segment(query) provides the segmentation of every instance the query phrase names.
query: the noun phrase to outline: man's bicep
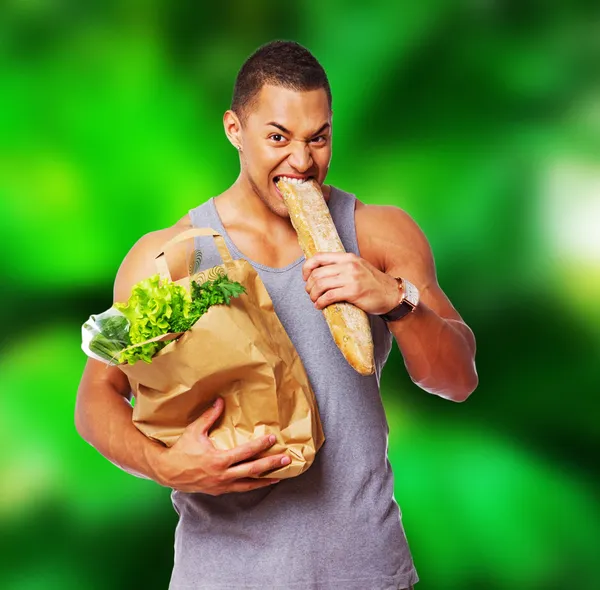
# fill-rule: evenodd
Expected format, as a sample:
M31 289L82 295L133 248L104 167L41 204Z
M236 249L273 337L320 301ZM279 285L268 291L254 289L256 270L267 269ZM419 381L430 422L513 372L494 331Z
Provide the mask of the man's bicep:
M116 366L108 364L92 358L88 358L83 373L80 386L80 390L92 389L100 385L110 385L118 394L130 399L132 389L128 378L123 371Z
M387 246L384 251L384 258L385 272L390 275L404 278L411 282L419 289L421 301L441 317L461 321L461 317L441 288L438 282L433 252L426 236L416 222L404 211L395 207L390 207L386 214L386 231L388 235Z
M136 283L157 273L155 258L160 252L165 243L184 229L179 224L166 229L156 231L145 235L135 243L124 258L118 269L113 286L113 302L126 302L130 297L132 288ZM88 358L81 378L77 394L76 415L85 410L87 403L97 392L111 390L131 401L133 388L124 372L116 366L108 364L92 358ZM181 272L185 259L182 255L182 248L174 247L170 254L166 255L170 263L171 272L176 275Z
M475 351L475 340L473 334L438 283L433 252L425 235L416 222L404 211L396 207L380 207L374 217L380 234L378 249L374 256L381 256L384 272L393 276L407 279L419 289L421 301L439 316L447 320L464 336L474 354Z

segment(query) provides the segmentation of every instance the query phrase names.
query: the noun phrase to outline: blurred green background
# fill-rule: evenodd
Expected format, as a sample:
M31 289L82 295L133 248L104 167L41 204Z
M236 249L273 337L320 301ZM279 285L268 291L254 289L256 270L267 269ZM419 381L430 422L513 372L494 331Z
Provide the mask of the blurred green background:
M219 2L206 6L196 1L5 0L0 7L0 233L2 237L2 307L6 324L0 339L0 569L2 590L166 588L171 569L176 518L167 489L117 470L76 434L73 418L76 391L86 358L80 349L80 326L90 315L111 306L113 276L128 249L144 233L171 225L193 207L230 186L238 172L237 156L223 134L221 119L229 104L235 75L245 58L259 45L274 38L294 39L312 50L328 72L334 97L334 156L328 181L370 203L394 204L406 209L424 229L434 249L440 284L477 335L480 387L463 405L429 395L411 383L396 348L385 370L382 389L391 428L390 450L404 525L424 590L600 588L599 354L600 310L600 15L597 1L502 1L490 0L398 2Z

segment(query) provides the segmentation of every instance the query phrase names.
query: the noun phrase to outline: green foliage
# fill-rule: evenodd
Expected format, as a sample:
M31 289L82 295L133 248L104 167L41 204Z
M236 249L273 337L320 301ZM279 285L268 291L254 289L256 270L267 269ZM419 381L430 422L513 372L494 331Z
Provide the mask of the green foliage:
M136 284L127 303L115 303L114 307L123 313L130 323L130 344L138 344L154 337L169 333L171 317L186 316L189 312L190 297L184 288L168 281L162 281L158 274ZM126 362L133 364L140 359L148 362L166 343L161 341L144 344L133 349L123 352L119 358L119 362Z
M207 311L208 308L213 305L224 304L229 305L231 297L237 297L246 292L245 288L239 282L231 282L225 274L212 281L207 281L201 285L192 280L192 297L193 301L192 306L194 313L200 316Z
M83 327L90 330L95 329L99 330L94 336L89 344L90 350L106 360L111 361L115 361L118 357L120 351L129 345L129 330L130 324L128 320L125 316L119 314L109 315L105 317L99 316L92 316L95 326L86 323Z
M114 307L123 313L130 323L129 340L131 345L142 343L154 337L170 333L184 332L190 329L199 318L213 305L229 305L231 298L245 293L245 289L240 283L230 281L226 274L214 280L199 284L195 281L191 281L191 295L185 288L170 281L161 279L157 274L136 284L127 303L115 303ZM119 362L133 364L139 360L150 363L153 356L171 341L156 341L138 346L122 352L119 357Z

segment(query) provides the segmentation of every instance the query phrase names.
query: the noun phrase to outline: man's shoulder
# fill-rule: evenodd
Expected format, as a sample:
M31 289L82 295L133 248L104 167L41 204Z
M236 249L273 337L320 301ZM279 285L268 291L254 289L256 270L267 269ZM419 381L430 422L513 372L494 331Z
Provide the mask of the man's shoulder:
M159 249L172 238L187 229L193 227L189 214L187 214L172 225L167 227L151 231L141 236L132 249L136 249L145 253L156 256L161 252L156 249Z
M410 215L404 210L399 207L392 205L387 205L369 204L362 201L353 193L345 190L333 185L331 185L338 193L349 199L354 199L355 203L355 220L358 230L358 223L368 231L381 225L382 222L387 225L407 225L416 224Z
M357 198L355 210L355 221L358 244L362 257L381 270L385 270L389 265L389 256L393 251L397 256L400 251L407 256L419 254L429 249L429 245L425 236L421 229L408 212L398 206L369 204L364 203Z
M114 290L115 301L122 301L123 297L127 297L133 284L158 272L156 264L156 258L164 249L166 244L173 238L185 230L193 227L188 214L171 226L149 232L141 236L134 244L124 258L117 273ZM166 258L172 278L176 280L187 274L187 254L190 248L190 243L182 242L171 245L165 253Z
M384 205L364 203L360 199L356 198L355 216L357 222L366 225L379 225L383 222L386 227L390 225L408 225L416 223L408 212L401 208L393 205Z

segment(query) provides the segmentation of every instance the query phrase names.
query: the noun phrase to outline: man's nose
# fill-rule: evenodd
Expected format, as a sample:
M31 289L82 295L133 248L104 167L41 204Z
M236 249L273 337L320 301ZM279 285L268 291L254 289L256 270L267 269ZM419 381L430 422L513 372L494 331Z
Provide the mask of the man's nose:
M310 169L313 164L312 154L309 146L306 142L298 141L293 141L291 144L291 152L288 159L291 166L300 173L304 173Z

